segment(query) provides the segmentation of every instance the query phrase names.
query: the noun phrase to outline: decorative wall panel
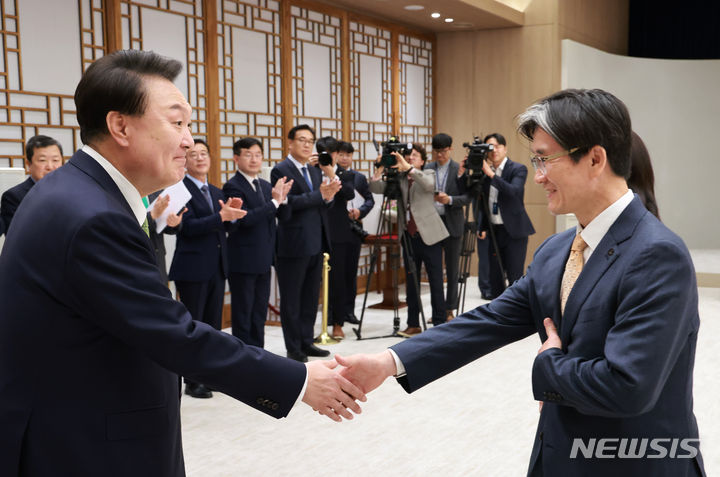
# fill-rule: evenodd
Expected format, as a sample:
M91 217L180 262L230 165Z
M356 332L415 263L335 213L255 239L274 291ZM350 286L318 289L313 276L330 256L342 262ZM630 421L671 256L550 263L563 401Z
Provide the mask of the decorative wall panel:
M433 130L432 119L433 115L432 104L432 42L405 35L399 35L400 87L400 129L398 133L403 140L420 142L425 145L429 154Z
M256 137L263 142L264 155L271 163L282 159L283 141L281 90L280 25L279 3L275 1L261 0L254 2L244 2L237 0L218 1L218 50L219 114L221 153L221 178L224 183L236 170L232 158L232 145L238 139L249 136Z

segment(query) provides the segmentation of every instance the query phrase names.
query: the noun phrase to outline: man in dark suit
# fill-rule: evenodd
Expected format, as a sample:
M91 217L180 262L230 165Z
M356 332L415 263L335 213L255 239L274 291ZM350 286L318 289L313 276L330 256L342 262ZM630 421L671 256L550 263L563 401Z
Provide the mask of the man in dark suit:
M280 218L278 225L278 235L276 268L281 299L280 310L284 339L288 357L305 363L309 356L328 356L329 352L314 345L314 324L316 319L324 251L330 251L329 223L327 210L341 185L331 165L316 167L309 165L315 140L315 131L308 125L302 124L292 128L288 133L288 157L271 170L271 183L276 184L283 176L294 181L287 198L291 214L286 218Z
M186 151L193 143L189 128L192 109L174 83L182 64L150 52L127 50L105 55L87 68L74 95L83 148L63 167L41 181L20 207L0 260L0 427L0 476L117 475L164 477L184 475L180 422L180 374L205 383L275 418L286 416L299 398L320 412L337 420L346 415L345 404L357 411L357 404L345 392L362 397L355 387L328 369L333 363L313 362L304 366L252 346L192 318L182 303L175 301L161 279L147 233L143 229L146 213L141 197L178 182L182 178Z
M169 195L165 195L161 197L162 190L150 194L147 198L143 198L143 204L147 206L155 201L153 207L147 214L149 237L155 252L157 263L163 280L166 284L168 280L166 261L166 249L164 239L164 234L172 235L176 235L181 227L182 217L187 208L185 208L177 214L170 213L167 217L167 225L159 234L157 231L157 225L156 221L162 214L169 205Z
M362 244L362 238L356 233L362 230L362 220L375 205L373 195L369 189L368 181L364 174L352 168L354 148L350 142L340 141L337 160L338 164L345 169L354 173L354 197L348 204L348 216L356 225L353 239L350 243L345 268L345 277L343 281L345 290L345 322L359 325L359 321L354 312L357 292L357 279L358 265Z
M457 179L459 175L459 165L451 159L452 145L452 137L441 132L432 138L432 153L434 160L427 164L427 169L436 171L435 178L436 182L435 191L436 208L450 236L441 242L446 270L446 315L448 320L454 318L454 311L458 306L458 284L460 255L465 227L464 208L470 201L469 195L460 188Z
M271 269L275 255L276 233L276 216L286 216L290 211L285 203L287 194L292 186L292 180L286 182L284 178L280 178L273 187L269 182L259 177L263 162L263 154L262 143L256 138L249 137L236 141L233 147L233 159L237 168L236 174L222 187L226 200L237 198L242 199L242 209L248 212L242 220L233 221L228 227L229 233L228 238L229 280L231 295L232 333L246 343L260 347L264 347L264 330L270 294Z
M631 120L623 102L603 90L563 90L544 99L519 116L519 131L530 140L536 182L547 192L549 211L553 214L575 213L580 226L549 237L538 249L526 275L509 287L500 297L443 325L376 355L335 359L348 367L344 373L368 392L392 374L409 393L504 345L537 333L543 343L531 367L533 396L543 403L528 472L529 476L704 476L696 419L693 413L693 367L699 324L697 285L691 257L682 240L645 209L640 199L628 190L625 179L630 173Z
M332 325L331 337L341 339L345 337L342 327L346 319L346 294L350 291L346 286L347 262L351 247L356 238L350 227L350 219L348 215L348 201L354 198L354 173L337 164L337 159L339 152L339 142L330 135L317 140L316 150L328 152L335 175L340 179L341 189L334 197L328 211L328 219L331 245L329 279L329 309L328 326Z
M483 215L483 221L480 227L481 240L490 240L489 228L492 227L497 245L497 252L492 242L488 246L489 254L489 272L492 297L498 296L505 288L505 281L495 253L499 253L509 284L513 283L523 275L528 239L535 231L524 207L524 191L527 174L527 166L512 161L507 157L506 140L501 134L494 133L485 137L483 142L494 146L483 166L483 171L487 178L483 184L483 196L488 206L488 216Z
M0 202L0 225L4 225L4 229L8 231L14 215L25 196L36 183L49 173L62 166L62 147L58 141L50 137L42 135L36 135L29 139L25 149L27 162L26 167L30 176L23 182L5 191L2 195Z
M241 219L246 215L247 211L241 209L242 202L238 199L232 199L225 203L222 191L207 181L207 174L212 160L206 143L200 139L194 139L194 145L187 151L186 164L187 173L183 181L186 187L191 192L191 198L187 205L188 210L183 217L168 278L174 281L181 301L187 308L194 320L204 322L216 329L221 330L225 283L228 273L226 226L229 222ZM195 382L187 378L185 393L195 398L211 398L213 393L203 384Z

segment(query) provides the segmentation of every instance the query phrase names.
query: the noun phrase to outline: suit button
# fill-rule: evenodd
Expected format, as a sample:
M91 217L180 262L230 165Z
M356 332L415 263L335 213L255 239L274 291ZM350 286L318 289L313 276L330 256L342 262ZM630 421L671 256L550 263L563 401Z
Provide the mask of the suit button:
M274 411L278 410L279 406L277 403L273 403L272 407L270 408Z
M263 405L263 398L259 397L261 398L258 398L256 402L257 402L258 405Z
M219 244L218 243L217 248L221 248L221 245Z
M611 248L608 252L608 256L610 256L614 255L614 249Z

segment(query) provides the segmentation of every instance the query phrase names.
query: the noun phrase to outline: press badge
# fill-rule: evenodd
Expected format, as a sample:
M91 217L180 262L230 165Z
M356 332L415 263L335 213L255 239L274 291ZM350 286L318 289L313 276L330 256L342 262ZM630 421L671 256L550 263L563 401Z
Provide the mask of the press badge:
M493 215L497 215L498 213L498 204L497 202L493 202L492 207L492 213Z

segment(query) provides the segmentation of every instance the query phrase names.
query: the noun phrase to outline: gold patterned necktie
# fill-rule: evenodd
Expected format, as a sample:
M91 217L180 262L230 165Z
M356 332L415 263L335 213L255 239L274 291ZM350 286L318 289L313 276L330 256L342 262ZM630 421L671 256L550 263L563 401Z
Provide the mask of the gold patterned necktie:
M564 314L565 306L569 295L575 283L583 268L584 262L583 252L588 245L578 233L572 243L569 257L566 264L561 286L561 313Z
M142 228L145 233L149 238L150 235L149 228L149 224L147 219L146 217L142 225Z

